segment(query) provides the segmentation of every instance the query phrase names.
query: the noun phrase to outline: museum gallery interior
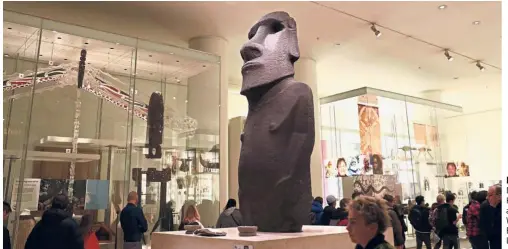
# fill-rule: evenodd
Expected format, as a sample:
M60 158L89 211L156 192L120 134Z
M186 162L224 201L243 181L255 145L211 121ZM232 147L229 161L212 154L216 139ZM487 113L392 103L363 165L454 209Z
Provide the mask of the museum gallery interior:
M501 2L292 2L4 2L3 14L3 199L11 204L12 214L5 220L13 247L22 249L31 230L57 194L69 196L74 219L78 221L86 214L92 216L93 228L102 248L122 248L123 237L119 216L130 192L136 192L149 228L142 241L145 247L158 248L306 248L318 242L326 249L343 242L354 247L344 227L308 227L308 217L313 197L333 195L339 200L356 192L375 197L398 196L404 205L421 195L430 203L447 190L457 194L456 204L460 210L469 202L469 192L484 190L500 181L501 167ZM230 197L237 200L246 230L237 229L207 230L202 233L215 238L163 230L164 218L171 217L171 230L176 230L183 221L189 206L196 206L203 227L214 228ZM414 229L406 231L409 240L414 240ZM461 234L465 234L464 224L458 224Z

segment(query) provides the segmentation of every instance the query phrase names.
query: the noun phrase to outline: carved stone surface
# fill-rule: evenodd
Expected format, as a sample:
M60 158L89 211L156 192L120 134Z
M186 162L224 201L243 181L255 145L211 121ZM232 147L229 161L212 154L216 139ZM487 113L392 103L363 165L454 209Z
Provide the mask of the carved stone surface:
M244 61L242 69L243 81L241 94L247 97L249 104L249 110L241 140L242 144L239 165L239 194L240 208L245 226L257 226L260 232L302 232L302 225L309 223L308 216L312 200L311 190L310 159L314 144L314 115L312 91L306 84L294 81L294 63L299 59L299 52L295 20L284 12L274 12L264 16L251 29L248 35L249 41L241 48L241 55Z

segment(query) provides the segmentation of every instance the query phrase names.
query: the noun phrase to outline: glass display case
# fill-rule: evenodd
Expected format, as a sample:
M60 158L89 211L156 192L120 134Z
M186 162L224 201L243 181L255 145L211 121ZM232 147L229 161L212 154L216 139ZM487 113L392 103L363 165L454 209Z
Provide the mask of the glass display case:
M31 215L37 220L56 194L65 193L71 198L74 216L92 215L100 238L113 244L121 239L121 233L118 229L118 213L125 205L128 192L136 190L149 225L149 231L169 228L160 226L162 218L172 216L175 225L179 224L185 203L197 204L204 224L213 226L219 214L219 93L220 56L118 35L16 13L4 11L3 54L4 168L4 200L10 201L14 210L8 222L14 244L25 243L19 215ZM160 144L160 153L150 150L148 143ZM159 133L153 131L155 124L160 124ZM144 241L149 244L149 235Z
M327 97L321 99L321 130L323 163L325 174L324 184L325 196L329 194L348 197L355 191L371 195L382 196L387 193L400 197L400 201L406 204L418 195L423 195L429 203L445 188L446 166L452 160L446 153L446 134L440 128L445 118L463 112L461 107L366 87Z

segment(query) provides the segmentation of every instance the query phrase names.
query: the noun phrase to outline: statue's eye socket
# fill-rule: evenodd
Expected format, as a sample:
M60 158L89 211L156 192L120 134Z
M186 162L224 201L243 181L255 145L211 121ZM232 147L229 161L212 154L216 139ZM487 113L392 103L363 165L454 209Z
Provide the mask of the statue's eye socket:
M284 29L284 25L280 22L274 22L273 24L272 22L271 29L272 33L276 33L282 31Z

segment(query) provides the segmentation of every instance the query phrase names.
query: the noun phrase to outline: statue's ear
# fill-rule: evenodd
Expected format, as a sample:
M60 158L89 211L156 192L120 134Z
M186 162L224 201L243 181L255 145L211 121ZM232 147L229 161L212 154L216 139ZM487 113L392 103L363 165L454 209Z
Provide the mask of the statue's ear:
M289 33L289 42L288 51L292 63L296 62L299 58L300 56L298 42L297 33L297 29L295 20L291 17L287 22L287 26Z

